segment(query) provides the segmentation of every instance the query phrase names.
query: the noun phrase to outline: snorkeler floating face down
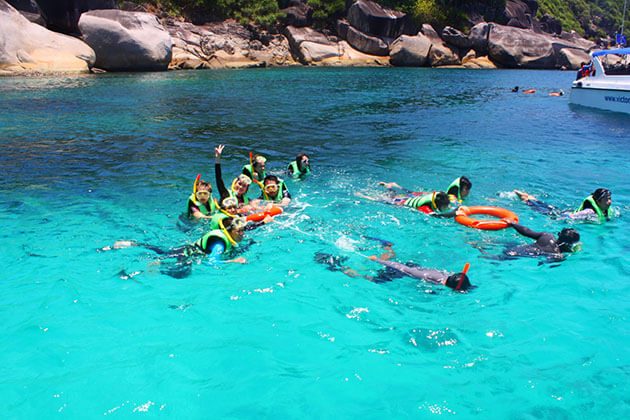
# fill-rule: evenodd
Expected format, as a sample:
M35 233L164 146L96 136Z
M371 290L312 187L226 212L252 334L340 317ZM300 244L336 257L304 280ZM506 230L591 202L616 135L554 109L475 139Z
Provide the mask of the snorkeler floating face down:
M435 204L437 208L440 212L447 210L450 204L450 200L447 194L443 192L440 191L435 194Z

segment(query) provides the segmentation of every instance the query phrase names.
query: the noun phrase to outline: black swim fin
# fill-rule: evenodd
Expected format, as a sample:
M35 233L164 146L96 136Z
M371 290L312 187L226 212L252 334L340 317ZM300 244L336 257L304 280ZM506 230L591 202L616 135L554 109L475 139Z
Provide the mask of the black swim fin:
M383 247L392 247L394 244L391 242L380 238L369 236L363 235L364 238L375 241L379 242Z
M331 271L342 271L342 263L346 261L348 257L342 257L331 254L321 252L317 252L314 256L315 262L329 266L326 268Z

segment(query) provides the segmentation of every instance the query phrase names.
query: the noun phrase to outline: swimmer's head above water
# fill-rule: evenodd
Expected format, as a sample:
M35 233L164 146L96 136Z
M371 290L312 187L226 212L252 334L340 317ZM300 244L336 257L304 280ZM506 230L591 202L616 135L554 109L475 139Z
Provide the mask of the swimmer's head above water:
M558 246L562 252L573 252L573 248L576 243L580 241L580 236L578 232L574 229L570 228L563 228L558 234Z
M457 291L466 291L472 286L468 277L465 273L461 272L457 273L448 276L444 284L444 285Z
M450 204L450 200L448 196L445 192L440 191L435 193L434 199L434 203L437 210L442 211L443 211L447 210Z
M612 202L611 199L611 191L607 189L603 188L597 188L592 194L593 199L594 199L599 207L604 211L608 210Z

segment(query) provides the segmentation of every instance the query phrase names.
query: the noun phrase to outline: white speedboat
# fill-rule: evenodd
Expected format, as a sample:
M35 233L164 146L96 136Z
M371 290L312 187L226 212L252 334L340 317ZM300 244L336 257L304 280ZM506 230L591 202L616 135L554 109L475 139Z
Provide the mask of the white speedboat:
M630 48L606 50L591 52L593 70L590 75L581 78L573 82L571 92L570 102L574 104L630 114Z

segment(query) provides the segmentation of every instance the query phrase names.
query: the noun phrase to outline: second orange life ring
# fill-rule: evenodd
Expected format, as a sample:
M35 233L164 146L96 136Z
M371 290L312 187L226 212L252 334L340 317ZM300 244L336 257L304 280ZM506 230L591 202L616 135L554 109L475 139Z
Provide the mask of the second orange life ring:
M457 211L455 220L462 225L478 229L487 230L499 230L508 227L506 220L516 223L519 221L518 216L513 212L504 208L488 206L462 206ZM500 220L480 220L469 217L472 215L478 215L480 214L492 216L502 219Z

